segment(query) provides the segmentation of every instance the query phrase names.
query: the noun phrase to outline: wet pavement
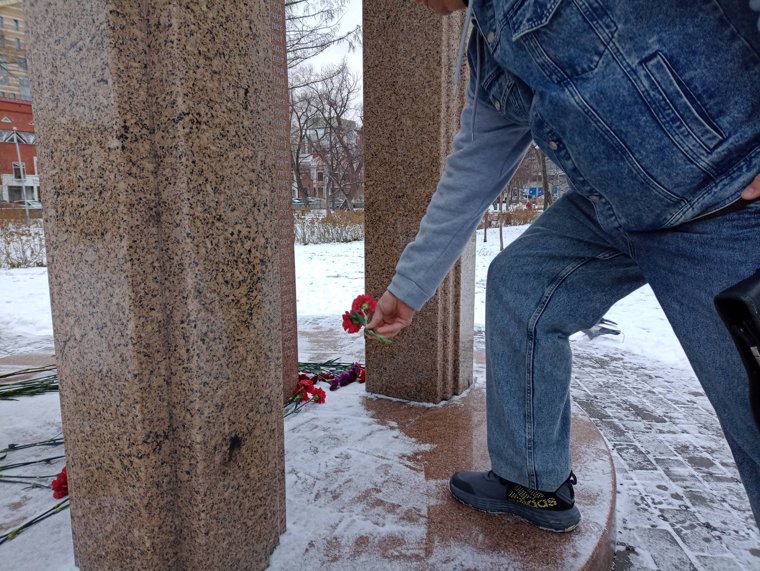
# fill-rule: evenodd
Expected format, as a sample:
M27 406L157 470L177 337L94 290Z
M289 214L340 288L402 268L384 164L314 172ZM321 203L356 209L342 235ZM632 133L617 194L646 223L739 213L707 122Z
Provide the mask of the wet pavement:
M643 569L760 570L760 537L728 446L723 437L717 418L693 373L658 362L645 367L640 358L632 358L624 350L605 347L601 350L592 343L574 344L574 378L572 393L575 402L591 417L606 439L612 452L618 478L618 524L616 570Z

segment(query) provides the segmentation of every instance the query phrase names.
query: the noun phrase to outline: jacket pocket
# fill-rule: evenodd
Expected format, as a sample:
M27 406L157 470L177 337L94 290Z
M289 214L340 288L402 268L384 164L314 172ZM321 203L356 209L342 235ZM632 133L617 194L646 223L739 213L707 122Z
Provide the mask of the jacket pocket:
M665 129L669 131L679 144L691 147L696 143L705 151L709 153L725 140L725 135L717 124L709 115L694 93L677 73L664 54L658 51L641 63L648 76L649 105Z
M513 3L506 3L504 18L508 25L504 27L513 42L524 45L547 75L556 82L578 77L595 70L617 31L617 25L599 0L519 0Z

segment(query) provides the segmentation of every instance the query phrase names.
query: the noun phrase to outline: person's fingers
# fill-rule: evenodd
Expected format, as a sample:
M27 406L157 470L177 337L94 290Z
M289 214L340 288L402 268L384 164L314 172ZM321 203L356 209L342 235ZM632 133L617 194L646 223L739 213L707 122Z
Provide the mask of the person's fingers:
M758 175L742 193L741 196L744 200L752 201L760 199L760 175Z
M390 292L386 291L378 301L372 316L366 327L368 329L374 329L387 321L385 320L391 321L397 310L397 299Z
M366 327L368 329L374 329L384 323L384 314L382 310L377 306L372 316L372 317Z
M383 336L387 338L392 338L398 335L405 326L403 323L396 321L397 322L388 323L381 326L375 329L376 333Z
M400 314L389 320L375 329L376 332L387 337L392 337L397 335L402 330L412 324L414 311L410 309L411 315L406 315Z
M415 312L411 307L388 291L386 291L377 302L375 310L372 317L366 327L366 329L375 331L379 334L389 338L396 336L404 328L411 324Z

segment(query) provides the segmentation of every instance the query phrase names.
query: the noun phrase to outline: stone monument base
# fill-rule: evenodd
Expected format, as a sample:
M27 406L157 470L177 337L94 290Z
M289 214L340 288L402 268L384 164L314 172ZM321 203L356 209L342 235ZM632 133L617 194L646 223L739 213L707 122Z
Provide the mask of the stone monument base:
M572 447L575 471L579 478L575 499L584 519L572 533L558 534L539 530L513 516L481 513L456 501L448 492L448 479L454 471L487 470L490 466L486 445L485 386L476 383L464 397L436 407L427 407L383 399L366 399L367 408L381 422L394 423L406 435L431 449L410 460L421 465L425 475L425 487L418 492L429 496L429 509L420 522L426 529L426 559L410 562L410 568L425 569L425 560L448 561L452 569L569 570L609 570L614 562L616 480L610 452L598 430L579 407L574 407ZM374 556L389 568L396 568L406 557L405 546L394 542L374 541L370 538L366 545L377 546Z

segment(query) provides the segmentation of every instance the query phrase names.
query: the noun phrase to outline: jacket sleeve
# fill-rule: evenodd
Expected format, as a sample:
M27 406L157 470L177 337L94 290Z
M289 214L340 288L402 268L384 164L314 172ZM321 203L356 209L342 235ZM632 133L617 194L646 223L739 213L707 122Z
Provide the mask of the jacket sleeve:
M390 292L416 310L420 309L433 295L445 276L459 257L486 210L508 183L529 147L531 138L527 125L518 125L500 113L488 102L478 99L476 104L469 100L463 109L460 129L454 139L453 152L447 158L443 174L420 225L418 233L413 241L406 246L396 267L396 272L388 288Z

